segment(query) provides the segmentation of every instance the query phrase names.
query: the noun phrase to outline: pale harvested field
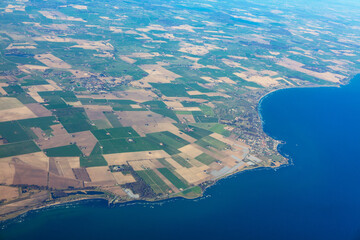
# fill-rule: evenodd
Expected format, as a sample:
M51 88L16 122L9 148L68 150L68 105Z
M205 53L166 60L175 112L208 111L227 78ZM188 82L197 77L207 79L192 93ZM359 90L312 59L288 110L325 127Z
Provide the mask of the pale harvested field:
M146 124L151 125L156 125L160 123L175 123L175 120L169 118L159 114L149 111L124 111L122 112L116 112L119 118L119 120L123 126L132 126L134 125L141 126Z
M87 10L88 9L87 6L83 5L81 5L71 4L70 6L76 9L83 10Z
M248 60L248 58L247 57L239 56L229 55L230 58L242 60Z
M191 90L193 91L187 91L188 94L192 96L195 95L204 95L206 94L196 90Z
M73 24L52 24L48 25L45 25L48 27L54 30L60 30L64 31L68 30L69 26L73 26Z
M117 184L122 185L128 183L136 182L136 181L132 175L130 174L124 175L123 173L119 172L112 172L112 174L114 178L115 179Z
M3 88L3 87L7 87L9 85L6 83L0 83L0 94L3 95L7 95L7 93ZM0 105L1 107L1 103Z
M189 53L189 54L202 56L208 53L209 53L209 51L205 46L201 45L195 45L188 43L183 42L180 44L181 48L178 51L185 53Z
M265 76L262 74L255 71L246 71L248 72L233 73L237 76L245 80L250 82L254 82L262 86L267 87L279 85L279 82L276 80L282 80L282 78L273 78L269 76Z
M141 109L141 106L137 104L130 104L131 108L136 109Z
M303 68L305 65L299 62L292 60L288 58L282 58L277 64L281 66L285 67L289 69L304 73L311 76L324 80L337 83L344 79L346 77L342 75L329 72L322 72L324 73L317 72Z
M84 186L82 181L80 181L76 179L72 179L56 175L57 174L49 173L48 183L48 187L50 188L61 189L67 189L70 187L77 188L81 188Z
M185 107L179 102L175 101L164 101L164 102L168 107L173 108L181 108Z
M77 146L78 146L85 156L89 156L97 142L97 140L94 136L90 131L85 131L81 132L71 133L72 138L72 142L76 142Z
M120 56L120 59L130 64L133 64L137 61L133 59L126 56Z
M132 161L149 159L166 158L170 157L170 155L164 151L162 150L155 150L153 151L145 151L133 152L121 153L107 154L103 155L105 159L108 163L108 165L120 165L127 164L128 161Z
M35 41L39 41L58 42L70 42L77 43L77 45L74 45L70 47L77 48L81 48L91 50L93 50L110 51L114 49L112 45L107 41L91 41L82 39L62 38L57 36L51 35L42 35L44 36L33 37L34 42Z
M35 114L39 117L41 117L52 116L52 115L51 111L50 111L41 105L42 104L36 103L32 103L28 104L25 104L26 108L27 107Z
M120 27L110 26L109 29L111 31L114 33L122 33L123 31L124 30Z
M46 18L54 20L65 20L72 21L87 22L81 18L79 18L68 16L60 12L56 11L39 11L39 13L46 17Z
M55 164L59 174L58 175L62 176L67 178L76 179L74 173L70 164L67 157L54 157L49 159L51 160L49 161L54 161Z
M233 61L229 59L224 59L226 58L222 59L222 62L230 67L235 68L243 68L240 63Z
M6 49L8 50L19 49L36 49L36 47L32 45L24 45L26 44L22 45L15 45L11 43Z
M187 24L183 24L185 25L173 26L170 28L173 30L184 30L190 32L194 32L192 33L196 32L193 30L197 28L192 26L191 26Z
M41 169L47 171L48 171L49 167L49 158L42 152L34 152L36 153L32 153L20 155L9 157L4 158L0 158L0 162L6 162L8 163L13 162L25 164L32 167L33 168Z
M236 82L227 77L219 77L217 80L217 82L219 82L231 84L236 84Z
M203 171L208 169L208 166L204 166L202 167L198 167L186 168L176 169L175 171L189 183L192 184L198 184L205 181L210 179L210 176Z
M44 102L44 100L38 93L38 92L49 91L57 91L62 89L55 84L51 84L50 81L51 80L46 80L50 83L49 84L41 85L35 85L27 87L25 88L28 90L28 94L38 102Z
M187 145L183 147L178 149L180 151L188 155L193 158L197 157L198 156L204 152L202 151L195 146L195 145L190 144L188 145Z
M90 50L97 50L110 51L114 50L114 48L109 42L105 41L91 41L79 39L74 39L75 42L79 44L72 46L72 48L80 48Z
M196 122L192 114L176 114L176 115L181 122L193 123L197 123Z
M37 117L30 109L25 106L21 107L15 108L10 109L0 110L0 122L10 121L24 119L31 118L35 118Z
M7 201L15 199L19 197L19 189L16 187L4 186L0 186L0 201L3 200Z
M55 55L49 54L38 54L40 55L35 55L35 57L33 57L47 66L51 68L57 68L66 69L70 69L71 67L72 66L68 64L59 58L54 56Z
M18 163L12 163L15 168L15 174L13 184L16 185L24 185L22 184L28 185L47 186L48 184L47 179L48 181L48 171L43 170L38 168L33 168L32 166L22 162Z
M196 141L196 139L182 132L175 126L171 123L160 123L156 124L152 124L139 126L140 125L134 125L132 126L135 131L141 136L144 136L149 133L159 132L164 131L168 131L187 141L191 143Z
M151 24L146 27L144 28L138 28L135 30L143 32L148 32L153 30L160 31L166 31L166 30L163 26L155 24Z
M24 106L18 99L9 97L0 97L0 111L3 110L15 108L19 108Z
M90 77L92 74L90 72L79 70L70 69L69 72L70 72L77 78L83 78Z
M148 73L148 76L147 76L143 78L138 81L132 83L132 85L140 87L151 87L150 82L153 83L170 83L181 76L170 71L166 69L162 66L164 64L150 64L148 65L140 65L139 67L143 70Z
M35 140L38 145L41 149L44 149L58 147L68 145L73 141L73 139L70 135L65 129L62 124L55 124L57 125L53 125L50 127L54 130L52 132L53 136L49 137L46 137L41 134L38 133L38 130L34 131L35 133L38 137L39 138Z
M79 157L63 157L66 158L69 163L71 167L72 168L80 168L80 161Z
M87 183L87 186L111 186L116 184L116 182L108 167L106 166L102 167L95 167L87 168L87 171L91 180L91 183Z
M115 92L115 96L116 95L118 99L132 100L140 103L152 100L152 99L157 96L151 91L143 89L138 89L134 90L128 90L119 92Z
M107 119L103 112L106 111L111 112L112 110L111 106L92 105L83 105L84 109L85 109L86 113L90 120L106 120L107 122Z
M10 185L13 184L13 180L15 175L15 167L11 164L8 162L2 161L0 158L0 184Z
M155 159L149 159L147 160L141 160L133 161L129 161L129 165L136 171L140 171L148 169L153 169L165 167L157 160Z
M238 142L238 141L227 138L220 134L216 133L212 133L210 136L216 139L229 145L237 144L241 143L242 144L244 143Z

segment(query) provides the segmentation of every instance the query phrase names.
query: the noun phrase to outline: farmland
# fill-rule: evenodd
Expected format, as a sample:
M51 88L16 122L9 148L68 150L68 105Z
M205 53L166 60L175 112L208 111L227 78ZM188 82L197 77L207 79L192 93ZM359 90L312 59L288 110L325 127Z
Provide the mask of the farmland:
M56 1L26 1L4 0L0 6L0 185L11 194L1 203L4 208L11 202L20 205L32 195L39 197L35 204L22 207L19 211L57 202L96 197L108 199L115 203L136 200L154 201L176 197L196 198L219 179L238 172L260 167L275 168L287 164L288 160L278 152L279 142L269 137L263 130L258 105L262 97L275 90L294 87L339 86L346 83L349 78L360 66L357 30L343 18L341 25L333 25L326 15L320 22L293 17L302 13L295 11L267 11L259 4L246 2L241 8L229 0L225 5L212 0L200 6L198 2L150 1L115 1L109 2L76 0L77 5ZM30 194L13 194L25 187ZM341 32L342 37L337 40L332 32ZM251 18L260 12L264 13L259 19ZM85 193L90 192L100 193L91 196Z

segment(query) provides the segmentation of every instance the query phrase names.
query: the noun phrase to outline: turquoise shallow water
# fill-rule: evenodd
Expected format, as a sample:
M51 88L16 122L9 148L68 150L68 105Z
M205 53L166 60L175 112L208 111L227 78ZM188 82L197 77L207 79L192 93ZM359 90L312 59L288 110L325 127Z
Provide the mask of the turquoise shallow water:
M281 90L271 94L262 101L260 109L264 122L264 129L269 135L286 143L280 147L281 153L290 156L294 164L274 171L264 169L242 173L224 180L207 190L204 198L197 200L189 200L177 199L156 204L138 203L109 208L104 201L95 201L55 207L33 212L4 224L0 233L0 239L132 239L222 239L226 238L245 239L360 239L360 111L360 77L356 76L348 86L337 88L317 88Z

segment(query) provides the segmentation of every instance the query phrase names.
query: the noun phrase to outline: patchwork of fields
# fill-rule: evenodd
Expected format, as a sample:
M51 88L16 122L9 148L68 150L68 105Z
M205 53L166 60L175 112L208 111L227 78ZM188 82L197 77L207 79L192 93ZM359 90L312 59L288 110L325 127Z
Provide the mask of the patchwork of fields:
M292 9L268 10L254 3L243 2L241 8L232 2L223 5L212 1L207 4L190 1L113 2L105 1L89 2L78 0L73 4L55 1L30 1L4 0L0 4L0 217L43 204L97 196L119 202L135 199L154 200L180 196L190 198L200 197L205 188L219 179L240 171L261 167L279 167L288 161L277 152L278 142L263 133L257 107L258 102L266 93L280 88L321 85L334 86L344 83L359 65L355 29L346 27L346 20L339 26L334 26L327 20L317 23L294 16L301 13ZM335 39L330 31L341 31L341 39ZM6 208L12 202L17 202L16 208ZM260 19L251 18L255 13Z

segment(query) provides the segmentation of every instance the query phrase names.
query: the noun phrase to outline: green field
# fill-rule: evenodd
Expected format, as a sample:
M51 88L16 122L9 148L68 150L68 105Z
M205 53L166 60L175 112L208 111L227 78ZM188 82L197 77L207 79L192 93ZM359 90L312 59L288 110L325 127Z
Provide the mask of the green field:
M72 144L74 145L69 145L58 147L46 149L44 151L48 157L64 157L81 156L82 154L82 153L76 144Z
M187 168L191 168L193 166L190 163L180 156L178 155L173 155L172 158L178 163L182 166Z
M228 146L227 144L212 137L208 136L205 137L195 142L197 144L202 147L207 148L212 147L220 151L225 149L229 147Z
M211 134L212 134L212 132L205 129L200 128L190 125L189 126L184 124L173 124L179 128L179 130L196 139L200 139Z
M135 138L139 137L138 133L132 128L130 127L120 127L116 128L110 128L106 129L92 130L92 132L97 139L100 140L111 139L130 138Z
M119 128L114 128L106 129L106 130L110 135L111 137L115 139L118 138L128 138L139 137L138 133L132 128L130 127L117 127Z
M5 97L0 97L0 110L2 110L14 108L22 107L23 105L19 100L15 98Z
M25 142L12 143L4 145L0 145L0 158L13 156L37 152L41 151L37 145L32 141L23 141Z
M104 112L104 114L109 121L113 127L122 127L122 125L118 119L117 115L111 112Z
M190 198L194 198L199 197L202 193L202 189L198 186L194 186L196 187L193 187L189 189L187 189L181 193L184 196Z
M102 154L102 150L99 143L97 143L94 147L90 155L91 156L81 156L80 159L80 166L83 167L91 167L102 166L106 166L108 165Z
M35 127L40 128L44 131L52 130L51 129L50 125L51 126L58 123L54 122L56 121L56 118L52 116L48 116L50 117L31 118L22 120L18 120L19 124L24 127L29 128Z
M100 119L96 120L92 120L92 121L95 125L97 129L105 129L110 128L112 127L110 123L107 119Z
M195 159L201 162L206 165L209 165L214 162L218 160L209 155L205 153L202 153L202 154L196 157Z
M14 121L10 121L12 122L1 122L0 125L0 135L1 137L6 139L9 143L30 140L32 139L32 135L30 134L20 126L18 122Z
M166 194L171 190L159 176L152 170L144 170L142 171L137 171L136 173L153 189L156 194Z
M93 126L91 126L90 121L87 117L85 112L83 108L78 108L68 107L70 108L65 108L57 109L54 113L58 118L68 132L71 133L89 130L96 128Z
M96 154L97 155L92 155L85 157L86 156L81 156L80 159L80 166L83 167L92 167L103 166L107 166L107 162L106 161L102 155Z
M169 169L165 168L159 168L158 171L168 179L172 184L179 189L185 189L189 186L186 183L181 180L172 172Z
M162 132L160 132L147 134L147 136L151 138L156 139L161 142L172 147L178 149L190 143L187 141L177 136L170 132L166 131Z
M127 141L129 140L123 139L118 139L100 140L100 143L103 147L103 153L106 154L116 153L129 152L143 151L160 150L162 149L160 145L155 143L152 141L145 137L143 138L134 138L132 142Z
M169 169L174 170L175 168L164 158L159 158L161 159L157 159L163 166Z

